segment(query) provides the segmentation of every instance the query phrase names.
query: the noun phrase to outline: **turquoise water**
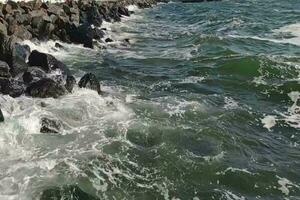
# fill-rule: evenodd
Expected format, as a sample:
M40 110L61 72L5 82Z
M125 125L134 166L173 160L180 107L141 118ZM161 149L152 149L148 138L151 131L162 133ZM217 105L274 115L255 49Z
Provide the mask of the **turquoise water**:
M64 188L68 185L77 185L85 192L101 199L285 199L300 199L300 106L300 2L296 0L279 1L275 0L232 0L194 4L171 3L158 5L152 9L136 10L136 14L116 24L106 24L109 36L116 41L103 49L89 50L76 46L67 45L67 51L59 52L52 51L47 45L39 44L36 48L51 52L69 66L78 78L86 72L94 72L101 81L105 96L98 96L95 92L77 88L74 93L57 100L50 99L44 100L22 97L17 99L1 96L1 104L8 121L0 126L4 133L1 134L0 193L2 199L39 199L42 191L57 187ZM58 118L64 122L64 132L58 135L39 134L39 118L44 115ZM128 37L131 44L127 45L120 41ZM48 105L44 109L39 105L42 100ZM62 190L67 195L73 192Z

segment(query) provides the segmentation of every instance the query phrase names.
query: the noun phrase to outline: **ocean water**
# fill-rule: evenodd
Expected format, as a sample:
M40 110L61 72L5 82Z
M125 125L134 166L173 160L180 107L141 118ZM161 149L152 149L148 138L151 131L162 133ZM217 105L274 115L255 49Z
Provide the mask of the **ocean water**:
M225 200L268 199L300 199L300 60L300 1L296 0L225 0L220 2L211 2L195 4L184 4L177 2L158 5L151 9L140 10L133 6L135 14L119 23L112 24L106 23L107 35L116 42L91 50L75 45L64 44L65 50L55 50L53 41L42 43L23 42L35 49L52 54L69 66L78 80L86 72L95 73L101 82L104 95L100 96L94 91L76 88L73 93L57 99L33 99L28 97L12 98L1 95L0 102L6 121L0 125L0 200L19 200L39 199L43 191L51 189L77 185L84 192L100 199L182 199L221 199ZM59 134L41 134L39 120L44 116L52 117L63 121L63 131ZM63 199L72 199L71 191L62 188ZM47 107L41 107L41 102L46 103ZM130 44L123 42L128 37ZM80 200L89 199L83 196Z

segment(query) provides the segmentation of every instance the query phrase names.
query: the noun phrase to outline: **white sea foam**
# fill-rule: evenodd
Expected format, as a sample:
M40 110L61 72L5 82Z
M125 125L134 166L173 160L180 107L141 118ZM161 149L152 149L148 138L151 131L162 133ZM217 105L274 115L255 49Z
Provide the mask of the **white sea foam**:
M238 108L238 102L233 99L234 98L229 97L225 97L224 101L225 103L224 108L228 110L234 109Z
M295 37L289 38L285 38L277 41L280 41L278 42L288 43L296 45L300 45L300 23L298 23L294 24L288 25L278 29L274 30L275 33L288 33Z
M300 92L296 91L294 91L288 94L293 103L292 106L288 108L288 111L284 113L279 113L279 115L268 115L264 117L261 121L263 125L263 127L267 128L270 131L272 127L273 127L276 125L277 121L281 121L284 122L291 127L298 129L300 128L300 106L298 106L298 102L300 98Z
M278 179L278 183L280 186L279 185L278 190L280 190L284 195L288 196L290 192L290 188L297 187L295 188L300 188L300 187L289 180L288 179L277 176L276 176Z
M268 129L270 131L272 130L270 129L276 125L276 117L271 115L268 115L266 116L262 119L261 120L262 124L263 122L263 127Z
M188 76L190 77L187 77L181 80L180 83L199 83L203 81L204 79L205 81L205 77L192 76Z
M237 172L242 172L248 174L252 174L250 175L254 174L246 169L243 169L231 167L229 167L223 171L215 173L218 175L224 175L228 172L234 172L232 173Z

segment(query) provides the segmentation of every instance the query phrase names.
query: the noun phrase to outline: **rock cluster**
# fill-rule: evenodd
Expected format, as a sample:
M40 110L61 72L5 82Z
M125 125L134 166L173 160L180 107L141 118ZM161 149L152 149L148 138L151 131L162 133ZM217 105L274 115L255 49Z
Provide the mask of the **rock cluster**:
M9 36L15 35L14 36L22 40L30 40L35 38L41 40L46 40L50 39L64 41L62 42L82 44L86 47L93 48L93 41L101 39L104 35L103 31L99 28L102 24L103 20L111 22L120 21L122 15L129 16L130 14L126 6L130 4L135 4L142 8L150 6L156 2L156 0L132 0L110 1L105 2L101 1L87 0L82 0L76 1L70 0L63 3L56 3L52 4L43 2L40 0L29 2L21 2L17 3L13 1L9 0L5 5L0 4L0 31Z
M9 0L4 4L0 3L0 94L9 95L14 98L23 95L39 98L57 98L71 92L76 84L76 80L67 66L63 63L51 55L34 50L32 51L29 46L22 45L22 40L58 40L68 43L82 44L84 47L93 48L96 40L101 41L104 35L101 25L104 20L111 22L120 21L123 15L128 16L132 13L125 6L134 4L142 8L149 7L157 2L157 0L130 0L110 1L78 0L80 1L69 0L64 3L56 3L52 4L38 0L30 2L16 2ZM95 75L88 72L79 82L77 86L94 90L101 94L100 84ZM41 123L42 127L41 132L58 132L60 128L59 124L52 120L42 118ZM0 122L5 120L0 109ZM57 48L63 48L63 46L57 43ZM54 129L48 127L56 127ZM111 40L106 41L111 43Z

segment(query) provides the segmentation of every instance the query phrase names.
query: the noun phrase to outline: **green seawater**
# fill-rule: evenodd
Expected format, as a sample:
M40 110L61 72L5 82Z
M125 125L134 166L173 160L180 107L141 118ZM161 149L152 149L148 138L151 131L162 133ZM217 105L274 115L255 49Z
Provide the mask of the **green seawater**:
M0 101L7 122L0 125L0 199L39 199L44 190L43 199L53 199L58 196L62 199L75 199L78 194L72 187L77 186L85 193L80 193L80 200L89 200L92 196L101 199L136 199L140 200L165 199L197 200L216 199L228 200L249 199L275 200L280 199L300 199L300 53L300 0L225 0L224 1L187 4L176 2L158 5L150 9L135 10L135 14L119 23L106 24L108 36L115 41L102 49L89 50L75 45L66 45L66 50L57 52L50 48L52 43L31 45L41 50L48 50L68 65L78 79L86 72L95 73L101 82L104 95L100 96L92 91L76 88L74 93L58 99L34 99L23 97L15 99L5 96L0 96ZM61 134L39 134L39 120L41 116L51 116L64 122L64 128ZM124 38L129 38L130 44L122 42ZM40 102L45 102L47 106L41 107Z

